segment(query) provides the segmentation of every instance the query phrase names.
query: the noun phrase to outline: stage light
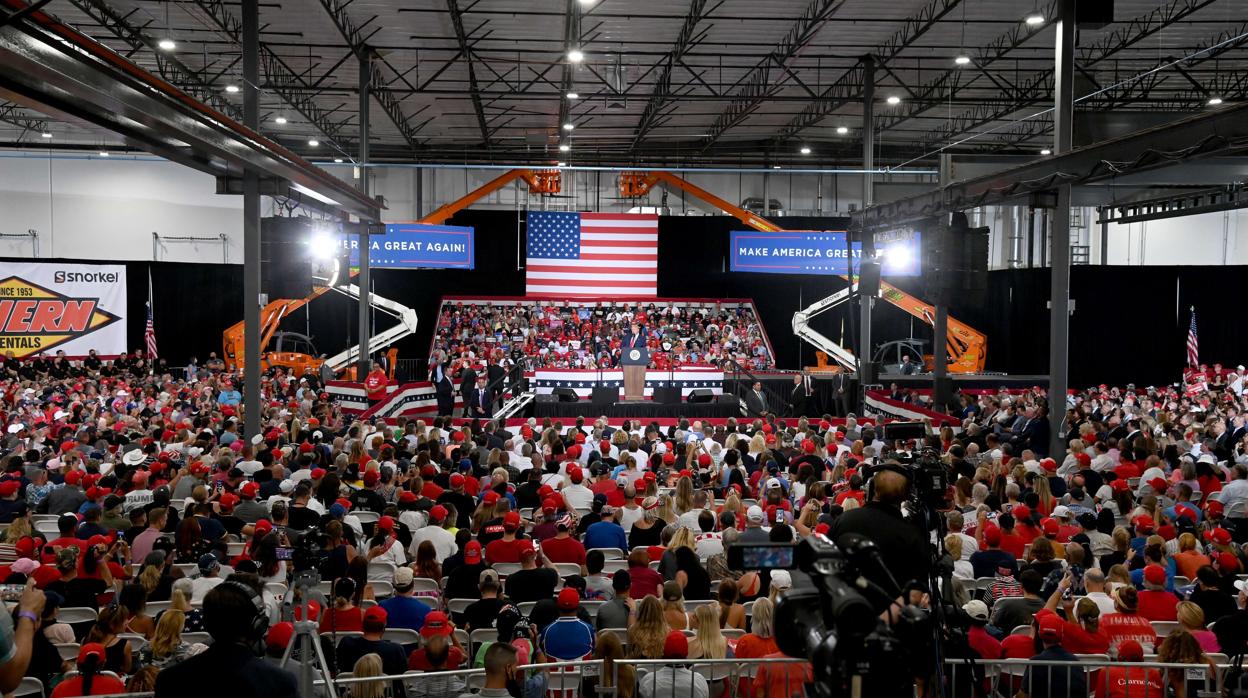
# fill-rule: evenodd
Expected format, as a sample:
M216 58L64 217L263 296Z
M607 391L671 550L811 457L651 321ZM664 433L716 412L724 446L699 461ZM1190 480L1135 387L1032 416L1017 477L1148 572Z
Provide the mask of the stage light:
M849 131L848 127L844 126L840 126L836 128L836 133L839 135L846 135Z
M886 100L887 104L892 105L898 105L901 101L900 97L893 95L895 96L889 96Z
M1045 148L1040 151L1040 155L1047 156L1052 154L1052 153L1051 149Z
M970 57L965 55L960 55L955 58L955 64L960 65L968 65L971 61Z
M162 39L158 42L158 46L161 50L168 51L172 51L176 48L176 44L173 40L165 38L167 39Z
M320 144L318 140L314 139L310 139L307 143L309 147L318 147Z
M569 123L565 123L562 127L564 131L571 131L575 128L575 124L574 124L570 122Z
M339 241L334 238L329 232L318 225L314 228L318 228L309 239L308 243L310 256L314 259L322 260L329 259L335 256L341 246Z
M576 91L571 91L566 94L567 99L572 100L579 99L579 95Z
M288 123L288 121L284 116L279 116L274 119L275 123L279 125L284 125Z
M1045 17L1041 14L1037 12L1025 16L1025 23L1030 26L1037 26L1043 24L1045 21Z
M881 255L886 265L892 269L908 269L913 260L912 251L908 248L901 245L883 248Z
M241 89L236 85L231 85L233 84L225 86L225 92L232 94L238 93Z
M1210 106L1220 106L1223 102L1222 98L1215 96L1209 99L1207 103Z
M571 149L570 145L566 144L560 144L559 147L560 152L569 152Z
M807 147L803 147L800 149L800 153L804 155L808 155L811 154L811 148Z
M582 51L578 48L573 48L568 51L567 56L568 60L573 63L579 63L583 61L584 55Z

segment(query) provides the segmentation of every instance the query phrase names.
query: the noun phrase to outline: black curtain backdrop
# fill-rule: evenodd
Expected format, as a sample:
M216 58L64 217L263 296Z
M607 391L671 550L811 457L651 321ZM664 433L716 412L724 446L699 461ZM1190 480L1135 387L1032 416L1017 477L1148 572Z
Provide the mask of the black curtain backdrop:
M1248 275L1243 267L1117 267L1079 266L1072 269L1071 385L1168 383L1178 380L1184 362L1189 306L1197 307L1202 360L1233 365L1248 359L1248 326L1226 316L1236 299L1248 296ZM846 286L839 277L728 272L728 231L745 228L736 218L720 217L663 217L660 222L659 287L660 297L753 298L783 369L815 364L814 349L791 334L792 313ZM242 318L242 268L236 265L126 262L128 285L128 331L131 347L142 346L148 269L155 288L155 320L161 354L176 363L221 349L221 332ZM477 257L475 270L374 270L374 292L414 309L419 319L419 332L396 345L401 358L426 360L441 296L523 296L523 228L512 211L467 210L447 222L476 228ZM950 314L988 336L987 370L1016 374L1047 373L1049 271L1041 268L989 272L988 290L981 302L953 303ZM327 294L286 320L281 329L311 334L319 349L332 355L356 341L356 303L338 293ZM931 328L889 304L878 302L873 331L876 343L913 336L931 340ZM851 303L819 316L813 326L829 338L850 344ZM844 219L784 219L789 229L840 229ZM922 298L922 278L888 279L901 288ZM375 312L375 332L394 324L387 315ZM31 262L9 257L8 262Z

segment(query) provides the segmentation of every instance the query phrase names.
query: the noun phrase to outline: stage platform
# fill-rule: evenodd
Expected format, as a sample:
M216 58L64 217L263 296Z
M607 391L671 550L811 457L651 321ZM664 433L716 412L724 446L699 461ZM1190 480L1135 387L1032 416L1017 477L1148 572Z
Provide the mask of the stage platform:
M588 419L604 416L616 419L647 419L684 417L692 419L724 419L741 414L738 405L731 402L679 403L662 403L648 400L605 404L583 400L575 402L537 402L533 404L534 416L539 419L550 418L563 419L581 417Z

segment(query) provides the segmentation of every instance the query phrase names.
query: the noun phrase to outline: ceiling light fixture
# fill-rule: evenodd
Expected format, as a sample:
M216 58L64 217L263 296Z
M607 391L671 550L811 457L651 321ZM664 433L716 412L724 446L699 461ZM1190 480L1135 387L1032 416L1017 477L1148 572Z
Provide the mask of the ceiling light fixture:
M772 168L773 170L777 170L781 169L781 166L779 165L773 165Z
M965 55L960 55L955 58L955 64L960 65L968 65L971 61L970 57Z
M49 132L43 132L42 134L41 132L41 137L45 139L51 139L53 136L53 134Z
M844 126L840 126L836 128L836 133L839 135L846 135L849 131L848 127Z
M159 40L158 44L158 48L165 51L173 51L176 47L176 43L170 39L167 38Z
M1217 106L1222 104L1223 102L1222 98L1215 96L1209 99L1207 103L1210 106Z
M570 62L579 63L584 60L584 53L578 48L572 48L567 52L567 57Z
M309 147L318 147L320 144L318 140L314 139L310 139L307 143Z
M572 149L571 148L569 144L560 144L559 147L559 151L562 152L568 152Z
M811 154L811 148L809 147L805 147L805 146L800 149L800 153L804 155L808 155Z
M225 86L225 91L232 94L237 93L241 90L237 85L231 85Z
M579 95L576 91L571 91L566 94L567 99L572 100L579 99Z
M893 95L895 96L889 96L886 100L887 104L892 105L898 105L901 101L900 97Z
M569 123L564 123L562 127L564 131L571 131L575 128L575 124L568 122Z
M1025 17L1025 23L1030 26L1037 26L1043 24L1045 21L1045 17L1041 14L1037 12L1033 12Z
M343 163L343 159L341 158L334 158L334 162L337 163Z
M566 162L559 161L561 162L557 162L556 165L558 167L566 167Z
M284 116L279 116L274 119L276 124L280 125L284 125L288 123L288 121Z
M1047 156L1052 154L1052 153L1051 149L1045 148L1040 151L1041 156L1042 155Z
M109 157L110 153L107 151L101 151L97 154L101 157Z

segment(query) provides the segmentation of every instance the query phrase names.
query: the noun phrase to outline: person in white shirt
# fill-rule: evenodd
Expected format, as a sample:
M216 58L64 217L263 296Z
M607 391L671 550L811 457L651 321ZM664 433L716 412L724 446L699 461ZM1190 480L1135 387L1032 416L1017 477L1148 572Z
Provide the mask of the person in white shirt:
M439 560L444 560L458 553L458 547L452 534L443 527L447 517L448 511L441 505L434 505L429 512L429 524L413 532L411 545L409 547L410 556L415 559L420 544L427 540L433 543Z
M715 523L715 516L710 510L703 510L699 520L700 525L699 532L695 538L695 550L701 559L705 560L724 551L722 534L713 530Z
M636 501L637 494L635 486L631 483L627 483L624 489L625 505L619 509L619 514L620 524L624 529L626 533L630 533L633 523L644 517L644 509L641 508Z
M707 503L707 495L705 490L697 490L693 496L693 508L678 517L677 524L680 527L687 528L695 532L700 531L699 520L699 516L706 507Z
M510 465L520 472L524 472L533 467L532 457L532 445L527 442L523 442L519 449L512 450L509 460Z
M153 493L147 486L149 475L147 471L137 471L133 476L132 480L134 484L135 489L125 495L125 500L123 506L123 511L127 514L135 509L142 508L149 504L153 501Z
M709 698L709 686L706 678L685 666L677 665L664 667L642 675L639 681L639 693L642 698L668 698L672 696L679 696L691 698ZM682 631L672 630L664 641L663 659L686 660L688 656L688 640Z
M1087 598L1095 602L1102 616L1116 612L1113 600L1106 591L1106 576L1098 567L1091 567L1084 572L1084 581Z
M202 556L199 561L200 576L192 580L192 596L190 600L191 604L201 604L208 592L224 581L219 575L221 566L216 557L210 553Z
M566 484L561 490L565 503L573 509L590 509L595 493L583 485L584 473L580 467L572 467L568 475L571 484Z
M1237 464L1231 469L1234 479L1222 488L1217 499L1224 505L1224 517L1228 519L1239 519L1248 518L1248 466Z
M387 561L392 563L397 567L405 565L408 560L402 545L395 535L396 522L391 516L381 516L376 524L375 529L379 534L385 534L385 538L379 545L369 549L370 561ZM377 554L373 555L373 550L377 550Z

